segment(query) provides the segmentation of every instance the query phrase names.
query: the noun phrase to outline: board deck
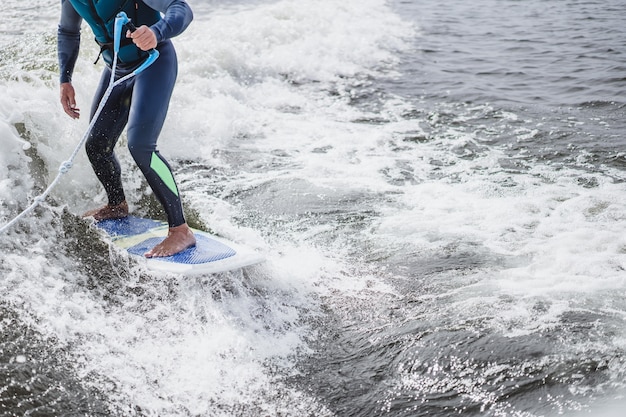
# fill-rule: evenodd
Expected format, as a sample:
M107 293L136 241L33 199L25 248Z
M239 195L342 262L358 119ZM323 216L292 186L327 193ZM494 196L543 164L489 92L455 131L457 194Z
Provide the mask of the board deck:
M192 229L197 241L196 246L169 257L153 258L145 258L143 254L167 237L168 227L166 222L134 216L130 216L121 219L100 221L94 225L105 231L111 238L113 243L141 259L145 262L148 268L155 271L189 274L217 273L232 270L259 263L264 261L264 257L250 249L241 246L203 231Z

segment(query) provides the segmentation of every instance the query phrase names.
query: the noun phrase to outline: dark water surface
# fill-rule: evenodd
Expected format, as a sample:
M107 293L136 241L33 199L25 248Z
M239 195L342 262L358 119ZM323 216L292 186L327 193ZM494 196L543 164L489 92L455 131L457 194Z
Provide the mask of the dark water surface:
M419 31L412 53L403 57L401 81L389 88L393 91L420 101L425 111L451 106L464 118L458 122L466 132L480 132L490 143L507 146L511 155L521 157L600 170L605 166L623 171L626 164L624 153L624 140L626 95L626 54L623 38L623 26L620 18L626 11L626 4L620 1L495 1L459 1L435 2L427 1L393 2L399 13L417 23ZM501 112L511 112L517 116L503 126Z
M196 0L196 23L177 42L181 74L159 146L173 163L191 221L264 253L269 260L263 266L193 279L147 273L136 261L113 249L76 215L104 198L84 158L44 206L0 239L0 416L480 416L616 416L626 389L626 227L625 152L626 60L624 44L626 5L623 1L541 0L411 1L206 1ZM0 86L6 92L0 100L0 213L3 223L31 201L82 134L86 121L68 123L57 106L55 40L57 1L32 1L22 9L12 0L0 32ZM118 151L134 213L160 215L124 146ZM86 35L75 80L80 103L85 109L100 69L91 65L94 48ZM16 31L18 21L40 22Z

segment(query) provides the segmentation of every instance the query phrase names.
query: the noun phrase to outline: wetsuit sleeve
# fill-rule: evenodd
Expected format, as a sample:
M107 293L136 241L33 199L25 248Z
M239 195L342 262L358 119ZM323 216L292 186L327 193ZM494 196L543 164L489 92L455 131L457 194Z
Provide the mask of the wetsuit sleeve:
M61 0L61 15L58 27L57 40L57 49L61 83L70 82L78 56L80 44L80 30L82 19L75 10L68 0Z
M151 29L156 33L157 43L181 34L186 29L193 19L193 14L191 8L185 0L144 0L144 3L153 9L163 13L163 19L151 26Z

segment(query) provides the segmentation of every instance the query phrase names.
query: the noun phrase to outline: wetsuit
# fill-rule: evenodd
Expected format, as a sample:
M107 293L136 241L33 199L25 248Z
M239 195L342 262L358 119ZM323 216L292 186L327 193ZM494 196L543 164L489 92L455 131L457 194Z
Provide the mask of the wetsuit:
M121 168L113 150L123 130L127 125L128 149L167 214L170 228L185 223L180 197L170 166L157 150L157 140L165 119L177 74L177 59L175 49L169 39L183 32L192 20L192 12L185 0L110 0L102 3L110 9L106 11L98 10L95 0L61 0L62 9L58 32L58 53L61 83L70 82L79 51L81 22L85 20L91 27L102 49L101 53L107 64L104 69L91 108L90 119L92 118L109 84L112 52L108 42L113 40L112 21L119 10L129 9L128 15L136 26L148 25L157 37L159 57L152 65L134 77L114 88L90 133L86 143L86 151L93 168L106 193L111 207L126 201L121 180ZM142 62L144 53L129 42L123 42L116 70L116 79L131 72Z

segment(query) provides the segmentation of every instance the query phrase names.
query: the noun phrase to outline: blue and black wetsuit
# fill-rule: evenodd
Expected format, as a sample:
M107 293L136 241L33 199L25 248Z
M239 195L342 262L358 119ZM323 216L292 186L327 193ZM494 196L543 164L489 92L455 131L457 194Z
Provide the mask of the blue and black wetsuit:
M169 39L183 32L192 20L192 12L185 0L112 0L98 2L94 0L61 0L62 10L58 31L58 52L61 83L70 82L79 51L81 22L85 20L91 27L101 48L101 53L107 64L104 70L92 104L90 118L92 118L108 86L111 72L113 21L119 11L125 11L136 26L148 25L157 36L159 57L150 67L114 88L88 137L86 144L87 155L99 180L105 189L110 205L118 205L125 200L121 179L121 169L114 152L114 148L124 128L127 127L128 147L132 155L167 214L170 228L185 224L180 196L170 166L157 150L157 140L162 128L177 75L178 64L175 49ZM143 60L145 54L131 42L123 42L119 53L116 71L116 79L133 71Z

